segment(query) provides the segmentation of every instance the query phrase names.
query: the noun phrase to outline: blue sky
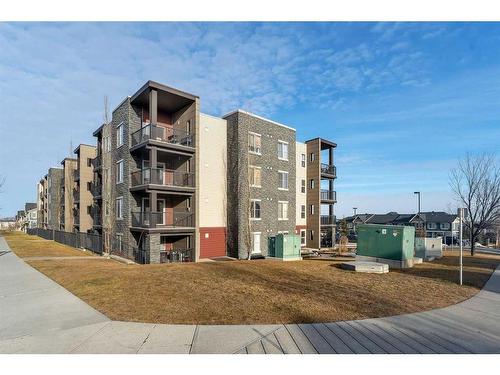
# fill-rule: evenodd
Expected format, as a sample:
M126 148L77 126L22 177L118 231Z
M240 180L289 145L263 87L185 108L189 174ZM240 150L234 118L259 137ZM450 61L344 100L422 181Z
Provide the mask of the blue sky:
M338 172L336 187L339 202L335 209L338 217L350 214L354 205L360 212L415 211L414 190L421 190L423 210L445 210L454 204L447 182L449 170L465 152L498 151L500 143L500 23L129 23L0 23L0 174L7 178L0 198L0 216L11 216L27 201L35 201L35 184L50 166L56 166L78 143L95 143L92 134L102 120L103 98L107 94L112 108L150 79L199 95L203 112L218 116L239 107L297 128L298 141L320 136L339 143L335 155Z

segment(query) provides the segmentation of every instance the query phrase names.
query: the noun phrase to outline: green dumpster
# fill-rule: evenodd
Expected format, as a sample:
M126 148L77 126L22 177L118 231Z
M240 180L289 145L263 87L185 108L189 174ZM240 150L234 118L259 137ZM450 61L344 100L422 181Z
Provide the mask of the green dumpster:
M301 260L301 252L300 237L296 235L286 234L278 234L275 236L270 236L268 239L268 257L272 259L285 260Z
M356 259L362 261L374 261L389 264L390 267L399 268L413 267L414 253L415 228L411 226L383 225L375 224L362 224L357 226L358 237Z

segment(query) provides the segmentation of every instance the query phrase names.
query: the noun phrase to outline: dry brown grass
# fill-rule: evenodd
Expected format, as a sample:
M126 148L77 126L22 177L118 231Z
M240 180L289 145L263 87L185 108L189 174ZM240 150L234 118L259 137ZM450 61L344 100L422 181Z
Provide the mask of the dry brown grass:
M126 265L112 261L64 260L29 261L30 264L114 320L185 324L244 324L320 322L379 317L427 310L455 304L472 296L480 290L500 261L500 256L479 255L464 258L465 267L464 278L466 285L462 287L456 284L458 277L458 257L454 254L447 254L442 260L418 265L412 269L392 272L383 275L355 273L339 269L337 262L307 260L299 262L280 262L263 260L183 264L145 265Z
M32 257L39 257L43 256L48 257L75 256L79 257L82 256L89 256L92 254L53 241L49 241L39 237L28 235L22 232L16 231L6 231L0 233L0 235L4 236L7 241L9 246L13 252L21 258Z

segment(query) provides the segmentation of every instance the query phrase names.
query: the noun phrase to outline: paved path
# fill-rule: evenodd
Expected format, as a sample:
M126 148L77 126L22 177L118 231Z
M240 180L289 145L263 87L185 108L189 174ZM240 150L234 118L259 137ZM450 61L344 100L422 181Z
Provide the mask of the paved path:
M464 353L500 353L500 268L496 270L484 289L471 299L451 307L420 313L377 319L314 324L203 326L151 324L112 321L48 278L29 266L10 251L4 239L0 237L0 353Z

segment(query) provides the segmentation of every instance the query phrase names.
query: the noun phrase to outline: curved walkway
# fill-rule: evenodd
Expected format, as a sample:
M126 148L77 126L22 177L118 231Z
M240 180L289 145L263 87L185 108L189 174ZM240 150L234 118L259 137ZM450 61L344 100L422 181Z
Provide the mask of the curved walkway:
M203 326L153 324L112 321L50 279L31 267L11 252L4 238L0 237L0 353L465 353L500 353L500 267L495 271L483 290L471 299L450 307L419 313L384 318L312 324Z

